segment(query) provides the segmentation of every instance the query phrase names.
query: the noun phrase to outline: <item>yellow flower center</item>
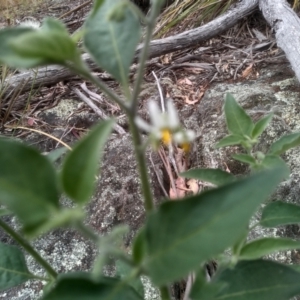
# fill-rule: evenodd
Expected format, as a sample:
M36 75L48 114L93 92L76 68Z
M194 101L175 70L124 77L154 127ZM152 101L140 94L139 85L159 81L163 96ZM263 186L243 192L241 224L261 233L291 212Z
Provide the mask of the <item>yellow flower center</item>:
M184 151L185 153L186 151L186 153L190 151L191 147L191 144L187 142L183 143L180 145L181 147Z
M172 137L171 133L169 129L162 129L161 131L162 137L162 141L165 145L169 145L171 143Z

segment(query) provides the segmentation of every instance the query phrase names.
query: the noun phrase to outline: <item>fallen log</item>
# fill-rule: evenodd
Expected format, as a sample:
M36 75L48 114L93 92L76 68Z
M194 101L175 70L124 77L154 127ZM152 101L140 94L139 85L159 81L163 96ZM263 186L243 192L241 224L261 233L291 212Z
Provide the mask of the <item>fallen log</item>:
M285 52L286 56L290 63L299 81L300 81L300 20L296 13L292 9L288 3L284 0L259 0L259 6L265 18L271 27L275 30L275 34L278 47L279 47Z
M172 52L189 48L195 46L200 43L210 39L216 36L229 29L239 22L240 20L254 12L258 5L258 0L244 0L234 5L227 12L204 25L195 29L192 29L176 35L169 37L152 41L150 45L150 49L149 54L150 58L156 57L162 55ZM140 51L143 46L141 43L137 48L136 59Z
M151 41L149 54L150 58L157 57L172 52L185 49L194 46L211 38L229 29L243 18L251 14L258 7L258 0L243 0L235 5L222 15L208 23L198 28L187 31L177 35L161 39ZM42 86L51 86L61 81L71 79L74 75L72 72L65 68L60 66L50 66L46 67L40 68L36 70L31 70L12 76L6 80L7 88L5 95L9 95L10 92L19 86L24 85L21 91L25 92ZM93 62L88 54L83 54L82 59L88 64L91 69L100 71L100 68ZM141 43L137 48L135 55L134 61L137 61L140 52L143 46Z

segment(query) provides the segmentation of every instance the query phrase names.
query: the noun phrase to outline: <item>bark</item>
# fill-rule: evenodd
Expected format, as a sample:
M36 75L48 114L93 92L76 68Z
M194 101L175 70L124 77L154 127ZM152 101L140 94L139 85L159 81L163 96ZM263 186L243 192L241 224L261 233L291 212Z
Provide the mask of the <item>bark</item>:
M6 88L5 95L9 95L11 91L23 85L22 92L25 92L43 86L51 86L61 81L68 80L73 77L74 77L74 73L68 69L64 67L55 65L45 67L41 67L33 70L28 70L19 74L14 75L8 78L5 82ZM91 60L87 54L82 55L84 61L88 64L91 70L99 70L99 67L93 62Z
M279 47L285 52L286 56L290 63L299 81L300 81L300 21L296 13L292 9L288 3L284 0L259 0L259 6L265 18L272 28L274 29L278 47Z
M161 55L195 46L198 44L214 37L229 29L240 21L240 20L249 15L257 8L258 4L258 0L244 0L231 7L227 12L206 24L198 28L186 31L180 34L162 39L152 41L150 45L150 58L156 57ZM139 45L137 49L136 57L137 57L143 45Z
M150 58L157 57L164 54L192 47L213 37L229 29L242 19L253 12L257 7L259 0L243 0L234 6L225 13L212 21L198 28L190 30L174 36L152 41L150 44ZM6 81L8 87L6 92L6 96L14 89L23 84L24 83L23 92L42 86L51 86L61 81L70 79L75 75L64 67L58 66L49 66L29 71L13 76ZM93 63L88 54L83 54L82 59L88 64L91 69L100 71L99 67ZM143 46L141 43L137 48L134 60L136 61Z

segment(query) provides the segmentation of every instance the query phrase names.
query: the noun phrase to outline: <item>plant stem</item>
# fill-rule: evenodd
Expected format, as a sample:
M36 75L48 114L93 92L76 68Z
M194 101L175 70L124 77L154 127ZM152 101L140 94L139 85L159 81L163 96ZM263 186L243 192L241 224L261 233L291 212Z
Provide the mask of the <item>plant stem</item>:
M90 239L94 242L98 244L99 240L99 236L97 234L96 235L92 229L85 225L80 221L81 222L79 222L75 224L75 228L81 232L84 236Z
M130 115L128 115L128 117L130 125L130 130L132 135L135 151L138 168L140 176L142 190L144 202L144 206L146 210L146 212L148 212L152 211L154 207L152 193L151 191L149 177L147 171L145 152L142 146L142 143L138 128L137 127L134 121L134 117Z
M149 21L146 29L146 33L144 43L141 52L139 60L139 66L137 71L136 82L135 80L133 91L130 102L130 109L134 116L135 116L138 108L138 97L141 89L141 85L143 78L145 70L145 64L148 57L149 50L149 46L152 36L153 31L155 27L156 22L156 18L159 14L161 5L160 1L153 1L152 3L151 12L149 17Z
M48 274L49 275L55 279L56 279L58 274L57 273L46 260L43 259L37 251L33 248L31 244L15 231L8 225L3 221L0 218L0 227L2 227L4 231L8 234L24 248L41 266L45 269Z
M79 75L95 84L98 87L112 100L116 102L124 112L129 113L129 108L108 86L103 82L93 75L92 74L83 62L82 61L82 66L71 65L67 65L68 68Z
M150 188L149 177L147 171L145 152L142 146L142 143L139 131L134 121L137 112L138 106L138 96L140 92L141 88L141 84L143 79L144 71L145 64L148 57L150 40L151 42L152 33L155 27L155 21L160 9L161 5L160 1L153 1L153 6L152 6L148 24L143 48L142 48L140 57L139 62L139 67L137 73L137 78L135 82L133 92L130 101L130 108L124 111L128 114L127 115L129 120L131 134L132 134L138 168L140 176L142 190L144 202L144 206L147 212L152 211L154 207L152 193Z
M172 299L170 297L169 290L167 286L164 286L159 288L161 296L161 300L168 300Z

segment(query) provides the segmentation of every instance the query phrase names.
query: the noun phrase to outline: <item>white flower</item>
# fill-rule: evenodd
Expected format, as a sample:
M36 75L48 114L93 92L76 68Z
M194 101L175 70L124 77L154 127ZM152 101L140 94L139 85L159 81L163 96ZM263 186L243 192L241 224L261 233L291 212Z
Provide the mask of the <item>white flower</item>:
M149 106L149 113L152 125L159 129L164 128L176 129L175 128L179 126L180 126L179 118L178 117L177 112L172 102L170 101L167 102L167 112L161 112L156 102L152 101L149 101L148 108Z
M179 144L181 144L187 142L191 142L195 139L195 135L194 131L190 130L185 130L187 131L180 131L174 134L174 141Z
M194 131L190 130L182 130L180 131L175 133L173 137L175 143L179 144L183 149L186 153L187 152L190 150L190 146L196 136Z
M168 117L169 125L171 129L175 129L179 127L180 127L180 123L178 115L175 107L172 101L169 100L167 103L167 113Z
M180 124L178 115L174 105L172 101L167 102L167 112L162 112L159 108L156 102L150 100L148 105L151 124L146 123L144 120L138 117L135 120L138 127L146 132L150 133L150 138L155 148L157 148L159 142L162 141L166 145L170 146L173 141L181 146L184 150L188 151L190 148L190 143L194 140L195 136L194 132L190 130L184 130Z
M24 21L19 24L20 27L27 27L35 29L39 29L41 24L39 24L41 23L35 20L28 19Z

